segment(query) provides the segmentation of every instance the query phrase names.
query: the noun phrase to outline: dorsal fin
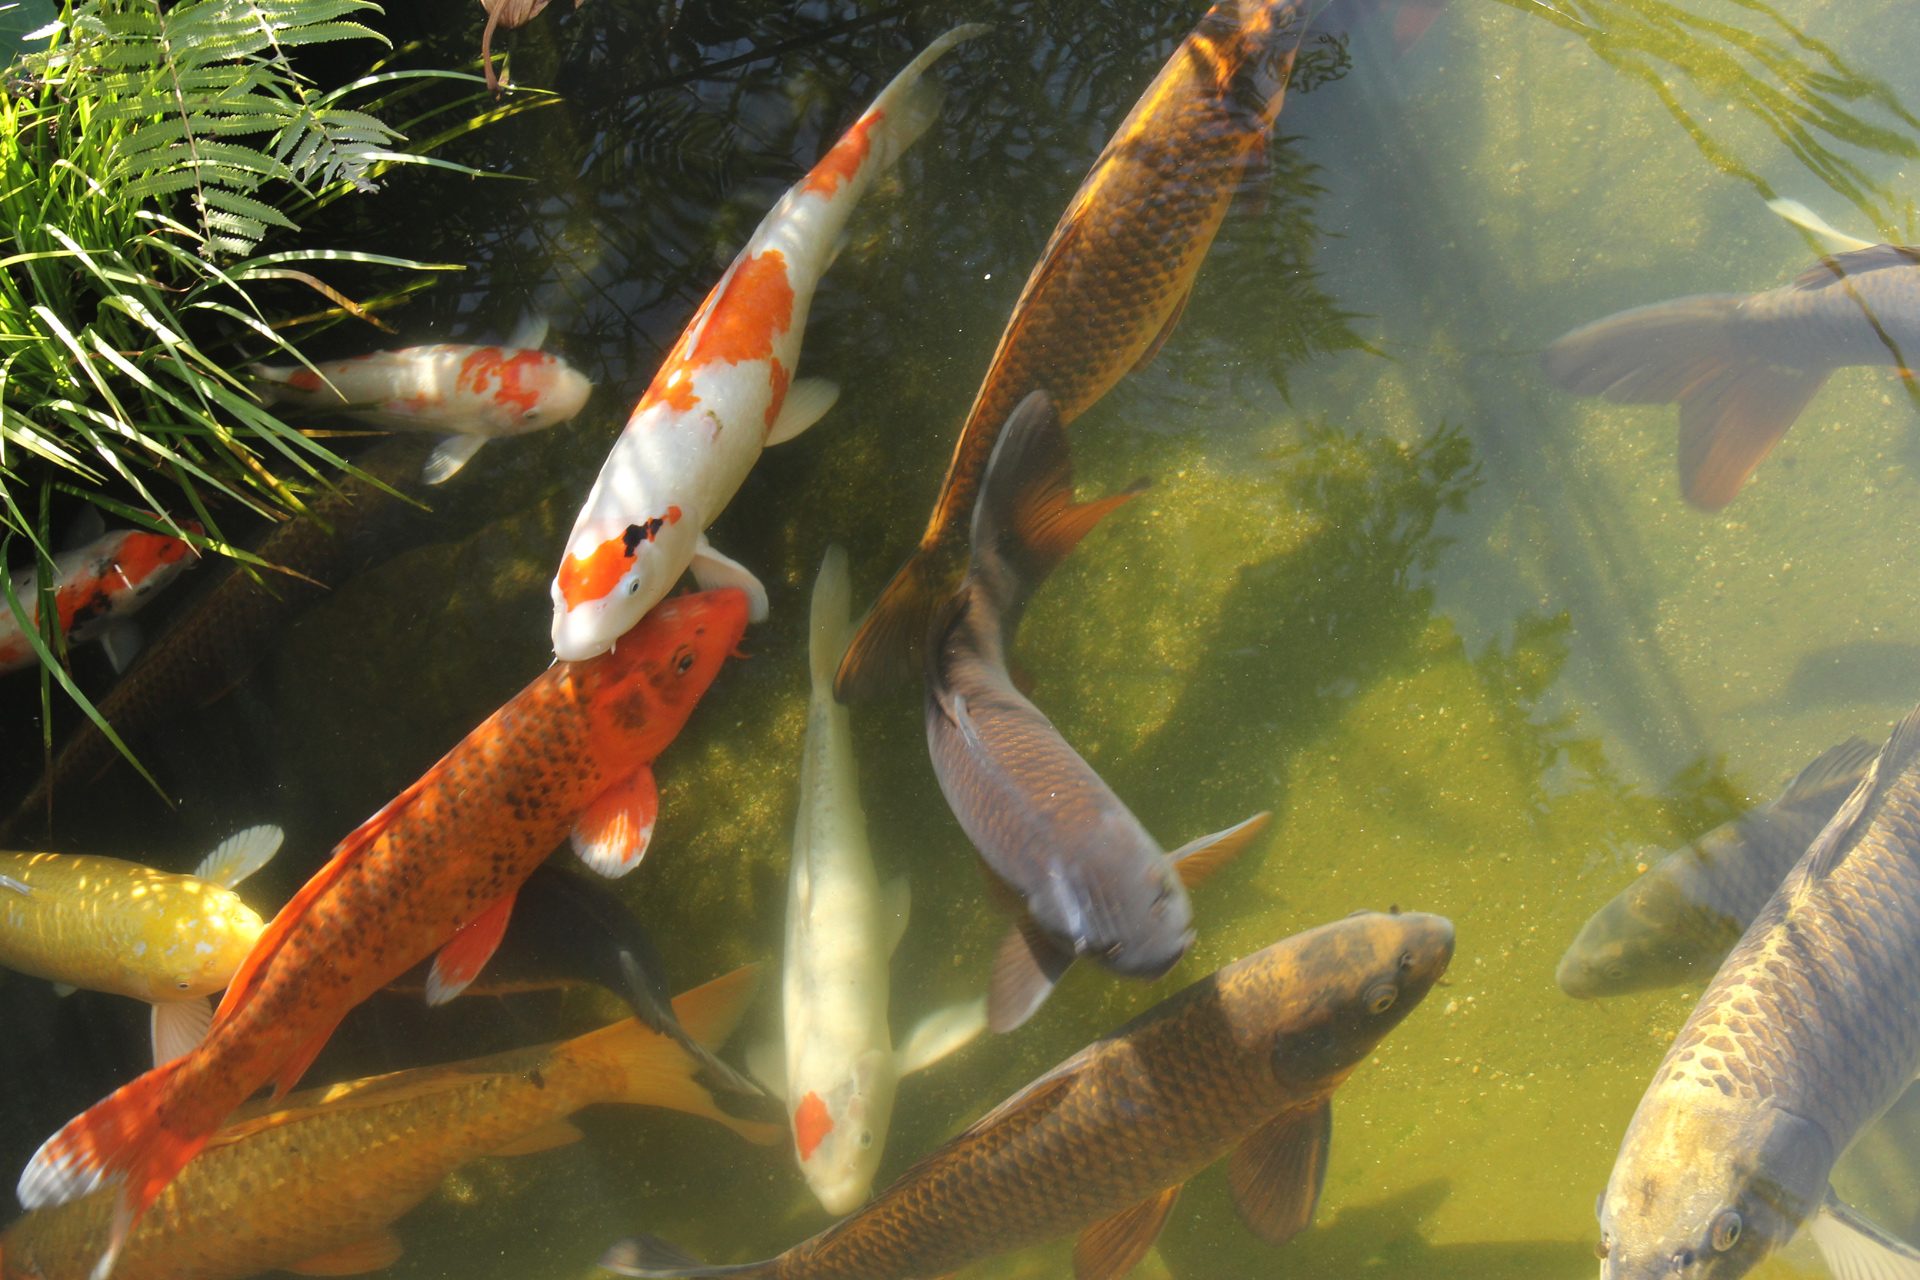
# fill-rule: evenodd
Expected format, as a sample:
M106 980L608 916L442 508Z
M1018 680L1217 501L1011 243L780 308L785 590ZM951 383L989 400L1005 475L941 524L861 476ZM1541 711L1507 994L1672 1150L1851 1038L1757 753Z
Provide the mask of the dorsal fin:
M1916 707L1896 727L1884 747L1852 793L1812 843L1805 856L1805 872L1800 891L1830 874L1850 847L1854 829L1876 794L1920 753L1920 707Z
M1790 804L1824 792L1841 785L1851 788L1871 765L1879 750L1875 744L1863 738L1855 736L1827 750L1817 757L1789 782L1775 804Z
M1821 288L1835 283L1841 279L1855 277L1874 271L1892 268L1911 268L1920 263L1920 249L1884 244L1877 244L1866 248L1828 255L1806 269L1787 286L1797 290Z

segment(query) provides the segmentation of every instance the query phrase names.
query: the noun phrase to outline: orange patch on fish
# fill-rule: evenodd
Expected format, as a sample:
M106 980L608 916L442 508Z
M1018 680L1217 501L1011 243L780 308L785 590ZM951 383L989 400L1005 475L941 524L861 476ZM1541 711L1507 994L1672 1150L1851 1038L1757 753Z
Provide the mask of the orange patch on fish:
M627 570L634 556L634 545L624 535L605 541L583 560L570 554L565 557L558 574L558 584L569 608L606 598L614 589Z
M550 361L551 357L538 350L519 350L510 358L500 347L486 347L475 351L463 361L458 383L478 395L486 395L488 380L497 380L498 388L491 395L496 404L513 406L523 414L534 409L540 397L540 389L523 383L523 375L533 368Z
M809 1091L802 1099L794 1114L794 1130L798 1151L803 1160L810 1158L821 1142L834 1129L834 1123L818 1093Z
M192 553L192 546L181 539L153 533L137 532L129 535L123 543L114 565L115 574L126 587L136 585L161 568L179 561ZM196 523L187 527L197 533L200 529Z
M688 369L696 369L718 359L736 364L771 358L775 335L786 333L791 323L794 292L789 281L783 253L770 249L743 261L728 282L724 293L715 301L712 314L700 332L697 345L685 360Z
M322 379L317 373L311 370L303 369L292 374L287 380L288 385L303 391L316 391L322 386Z
M803 193L831 196L854 177L871 152L871 132L884 118L884 113L874 109L851 127L810 173L802 189Z
M772 396L764 416L765 426L770 432L779 416L792 377L777 358L772 360L770 379L772 390Z

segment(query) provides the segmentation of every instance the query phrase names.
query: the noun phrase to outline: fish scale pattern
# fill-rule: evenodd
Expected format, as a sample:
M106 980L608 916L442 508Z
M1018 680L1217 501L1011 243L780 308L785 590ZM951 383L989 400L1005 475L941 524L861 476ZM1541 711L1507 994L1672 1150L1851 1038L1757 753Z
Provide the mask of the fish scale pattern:
M1920 752L1909 748L1900 760L1885 759L1877 792L1854 824L1836 867L1814 880L1804 860L1785 882L1721 970L1655 1076L1655 1089L1708 1089L1731 1099L1764 1100L1819 1124L1836 1153L1900 1094L1920 1066L1920 1024L1902 1014L1920 983Z
M1201 1171L1277 1114L1321 1105L1425 993L1451 956L1451 939L1422 918L1377 915L1350 919L1285 940L1225 968L1101 1039L1012 1097L951 1142L914 1166L864 1208L826 1232L762 1264L724 1269L725 1274L797 1280L886 1280L947 1275L975 1259L1041 1242L1098 1223ZM1404 997L1386 1017L1356 1013L1385 974L1399 975ZM1314 1069L1299 1081L1283 1080L1273 1067L1297 1037Z

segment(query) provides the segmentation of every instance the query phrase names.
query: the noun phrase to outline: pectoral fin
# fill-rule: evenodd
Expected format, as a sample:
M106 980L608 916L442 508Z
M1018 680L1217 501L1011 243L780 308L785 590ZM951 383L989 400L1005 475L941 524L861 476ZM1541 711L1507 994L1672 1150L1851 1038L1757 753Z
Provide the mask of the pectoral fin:
M1175 1184L1142 1202L1082 1231L1075 1244L1072 1258L1075 1280L1118 1280L1138 1264L1152 1246L1179 1197L1182 1184Z
M137 623L123 620L111 624L100 637L101 648L116 674L124 673L131 664L144 644L144 635Z
M490 1153L495 1156L501 1157L531 1154L559 1148L580 1141L584 1135L578 1128L564 1119L540 1126Z
M159 1066L182 1056L197 1046L204 1037L212 1021L212 1004L206 997L185 1000L155 1003L151 1006L150 1026L154 1065Z
M1161 351L1180 320L1191 296L1190 288L1178 301L1149 345L1136 360L1130 369L1131 373L1138 373L1152 363Z
M577 821L569 839L575 852L587 866L604 877L622 877L639 864L649 844L658 814L658 793L651 767L642 765L632 776L606 790Z
M223 841L195 868L193 875L230 889L242 882L266 864L280 848L284 840L284 831L276 825L261 825L242 830Z
M57 997L63 998L71 996L79 989L75 986L68 984L55 982L51 985Z
M1324 1182L1331 1134L1331 1103L1323 1101L1315 1107L1281 1113L1244 1140L1231 1157L1228 1172L1230 1193L1238 1213L1249 1229L1273 1246L1282 1245L1311 1223Z
M702 590L713 590L731 587L745 591L750 603L749 621L761 622L768 616L769 606L766 590L757 578L742 565L718 552L702 533L698 539L690 568Z
M35 896L34 890L24 883L11 877L0 875L0 888L28 897ZM55 984L57 988L63 984Z
M287 1271L306 1276L333 1276L361 1274L382 1269L393 1264L402 1256L403 1248L392 1232L383 1228L375 1234L345 1246L285 1267Z
M489 440L486 436L458 434L445 437L436 445L422 468L421 477L423 483L430 486L443 483L459 472Z
M510 893L461 927L441 949L429 972L426 987L426 999L429 1006L439 1006L455 998L476 979L497 948L511 915L515 895Z
M1203 882L1222 866L1259 838L1269 824L1272 816L1271 811L1263 811L1232 827L1194 840L1169 854L1183 885L1190 889Z
M909 923L911 898L908 876L902 875L890 881L883 888L880 907L882 924L889 932L886 953L890 956L896 951Z
M1024 919L1002 941L997 953L989 989L988 1008L988 1027L996 1033L1005 1033L1023 1024L1049 995L1073 960L1073 956L1056 946L1028 919Z
M1894 1237L1837 1199L1830 1190L1827 1201L1807 1227L1836 1280L1920 1280L1920 1251Z
M792 439L817 422L837 401L840 391L836 383L824 379L804 378L791 383L779 412L764 441L767 446L780 444Z
M898 1075L905 1076L930 1066L967 1044L985 1029L987 1021L987 1002L984 997L932 1012L917 1024L898 1053Z

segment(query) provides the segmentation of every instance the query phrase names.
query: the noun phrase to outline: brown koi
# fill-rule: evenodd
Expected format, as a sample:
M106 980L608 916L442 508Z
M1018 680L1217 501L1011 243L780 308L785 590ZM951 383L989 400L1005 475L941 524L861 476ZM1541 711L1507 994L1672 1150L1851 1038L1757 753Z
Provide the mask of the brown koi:
M885 694L912 676L930 617L962 574L968 517L999 431L1017 404L1036 388L1049 391L1064 423L1086 411L1127 373L1149 364L1176 325L1193 283L1236 192L1265 176L1269 128L1277 117L1307 17L1299 0L1219 0L1184 41L1115 132L1060 220L1021 295L964 425L930 519L914 553L885 589L851 642L836 679L835 697L847 703Z
M1232 1150L1228 1183L1237 1211L1253 1232L1277 1246L1311 1223L1327 1165L1333 1092L1423 997L1445 970L1453 952L1453 925L1433 915L1361 913L1284 940L1216 972L1091 1045L1029 1085L910 1170L857 1213L773 1259L741 1265L707 1267L655 1237L641 1236L614 1245L600 1265L624 1274L649 1277L746 1276L799 1280L901 1280L948 1275L974 1261L1079 1231L1073 1266L1078 1280L1117 1280L1150 1249L1186 1181Z

